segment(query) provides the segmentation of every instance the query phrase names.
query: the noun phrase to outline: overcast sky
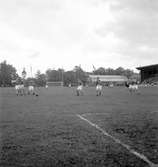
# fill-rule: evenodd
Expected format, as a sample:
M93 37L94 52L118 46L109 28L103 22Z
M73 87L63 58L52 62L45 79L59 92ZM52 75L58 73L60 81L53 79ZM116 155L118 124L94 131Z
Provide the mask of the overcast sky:
M158 0L0 0L0 61L6 60L18 69L20 74L24 66L25 67L29 76L31 65L34 73L39 69L42 72L49 68L63 68L67 70L73 69L74 65L80 65L85 71L93 71L92 64L97 68L101 66L107 68L109 67L116 68L120 66L127 68L136 69L134 67L158 63L158 9Z

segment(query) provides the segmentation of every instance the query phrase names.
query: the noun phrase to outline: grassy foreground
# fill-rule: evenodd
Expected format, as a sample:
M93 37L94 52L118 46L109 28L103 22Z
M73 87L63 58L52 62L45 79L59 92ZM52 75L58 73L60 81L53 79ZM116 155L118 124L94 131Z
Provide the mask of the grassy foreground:
M158 88L154 87L150 88L141 88L140 90L141 94L130 94L126 88L104 88L103 96L99 97L95 96L95 88L85 88L85 95L79 97L75 96L75 88L64 88L54 87L48 89L40 88L38 97L32 96L25 96L17 97L13 89L9 88L1 88L0 93L0 166L5 167L104 167L146 167L149 165L144 162L130 153L124 148L106 136L104 136L96 129L77 117L76 114L84 114L89 113L84 117L103 128L109 133L132 147L132 148L148 157L153 163L158 163Z

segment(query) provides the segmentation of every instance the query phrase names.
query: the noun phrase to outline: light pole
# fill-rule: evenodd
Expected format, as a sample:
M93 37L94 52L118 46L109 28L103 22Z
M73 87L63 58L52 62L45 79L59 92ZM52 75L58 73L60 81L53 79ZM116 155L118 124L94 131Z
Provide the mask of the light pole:
M23 82L24 82L27 74L25 70L25 68L23 68L22 74Z
M62 67L62 71L60 72L62 72L62 76L61 81L62 79L62 86L64 86L64 69Z

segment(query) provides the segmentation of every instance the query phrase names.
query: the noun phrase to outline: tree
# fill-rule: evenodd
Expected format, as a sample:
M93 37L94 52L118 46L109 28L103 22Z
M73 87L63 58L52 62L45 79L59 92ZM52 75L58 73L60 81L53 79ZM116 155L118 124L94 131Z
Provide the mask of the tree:
M46 76L48 81L59 82L63 81L64 74L64 70L60 68L57 70L52 69L54 70L50 69L49 68L46 72Z
M106 72L105 68L101 67L96 70L92 72L96 75L105 75L106 73Z
M60 68L58 70L59 81L62 81L63 83L64 79L64 69Z
M77 83L76 76L75 72L73 71L68 71L64 73L64 85L68 86L71 82L72 85Z
M125 71L125 69L121 67L118 67L115 71L116 75L124 75Z
M18 77L17 71L16 71L15 67L14 67L11 65L6 63L8 62L4 61L1 63L0 64L0 86L12 86L12 80L16 80Z
M46 84L46 75L41 73L39 70L38 70L36 74L36 80L35 81L37 86L45 86Z
M28 77L25 81L25 86L33 85L34 87L36 84L36 78Z
M46 72L48 82L49 81L59 81L59 79L58 72L57 71L53 69L52 71L52 69L48 69Z
M80 82L79 81L83 82L84 85L87 81L88 76L87 75L85 71L79 66L75 66L73 70L75 72L76 78L76 83Z
M107 75L115 75L115 70L111 68L107 68L106 70L105 68L106 74Z
M132 70L128 69L126 69L124 73L125 76L129 79L134 75L135 75L135 74ZM140 76L137 74L136 75Z

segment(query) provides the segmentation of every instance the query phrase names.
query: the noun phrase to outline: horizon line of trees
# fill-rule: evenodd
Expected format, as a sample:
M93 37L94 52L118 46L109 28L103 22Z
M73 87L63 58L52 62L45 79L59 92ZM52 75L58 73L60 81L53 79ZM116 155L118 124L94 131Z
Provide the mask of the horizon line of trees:
M88 81L88 77L90 74L99 75L121 75L125 76L129 79L130 79L134 76L138 77L140 75L132 70L128 69L124 69L123 67L119 67L115 69L111 68L109 68L99 67L99 68L94 70L91 72L87 72L83 70L80 66L75 66L72 70L66 71L65 70L60 68L56 70L54 69L47 69L45 73L41 73L40 70L37 71L35 77L31 78L32 77L26 77L25 82L27 85L28 83L33 81L37 86L45 86L47 81L51 82L56 82L63 81L64 85L68 86L71 82L72 85L73 83L75 84L79 82L80 81L84 83L85 85ZM22 81L22 77L18 75L16 68L9 64L5 61L4 61L0 63L0 86L4 86L4 87L8 86L12 86L14 85L12 81L13 81L17 80Z

